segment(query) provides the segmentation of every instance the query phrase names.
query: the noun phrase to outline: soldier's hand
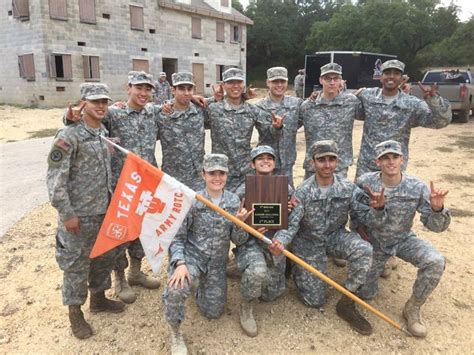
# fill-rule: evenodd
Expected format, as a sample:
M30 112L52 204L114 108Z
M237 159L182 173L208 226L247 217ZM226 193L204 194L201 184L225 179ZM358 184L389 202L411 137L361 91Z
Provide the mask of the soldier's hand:
M203 96L199 95L193 95L191 101L197 105L201 107L206 108L207 106L207 102L205 98Z
M243 198L241 202L239 210L236 215L237 218L244 222L254 211L254 209L253 209L249 211L244 207L245 202L245 198Z
M274 238L271 245L269 245L268 249L273 255L280 256L285 248L281 242Z
M317 98L321 93L321 92L316 90L314 91L313 91L307 99L308 100L313 101L314 103Z
M224 88L222 83L215 83L210 87L212 88L213 96L216 102L222 101L224 98Z
M365 226L360 226L362 227L358 227L356 230L363 240L370 242L371 240L367 232L367 227Z
M245 100L249 100L255 98L257 96L256 91L256 89L252 87L251 83L246 89L246 90L243 95L243 99Z
M435 82L431 87L427 86L423 86L418 80L418 85L423 94L424 99L430 98L437 95L438 91L438 86Z
M176 268L173 274L170 278L168 282L168 287L176 289L178 288L183 289L185 285L185 283L186 279L189 285L191 282L191 280L189 272L187 266L184 264L181 265L176 267Z
M68 109L66 115L67 120L74 122L76 122L80 120L82 112L86 104L86 101L81 101L81 103L77 106L72 106L72 104L70 104L68 105Z
M447 190L436 189L434 185L433 181L430 181L430 193L431 191L430 199L431 207L433 211L438 212L442 210L444 206L444 204L445 196L450 192Z
M358 96L367 88L363 87L358 89L353 93L355 96Z
M161 109L164 114L168 115L172 114L174 110L173 111L173 106L171 102L167 101L162 105Z
M294 207L298 204L298 199L297 201L296 197L292 196L288 201L288 213L290 213Z
M64 225L67 231L71 233L77 234L80 230L80 221L78 217L73 217L69 219L65 221L64 220Z
M374 192L369 186L365 186L365 188L369 196L369 205L371 208L378 209L383 208L385 204L384 192L384 188L382 188L380 192Z
M123 101L118 101L113 103L112 107L120 109L125 109L127 105L127 103Z
M274 112L271 112L272 118L272 126L275 128L280 129L283 125L283 123L285 115L281 116L277 115L276 116Z

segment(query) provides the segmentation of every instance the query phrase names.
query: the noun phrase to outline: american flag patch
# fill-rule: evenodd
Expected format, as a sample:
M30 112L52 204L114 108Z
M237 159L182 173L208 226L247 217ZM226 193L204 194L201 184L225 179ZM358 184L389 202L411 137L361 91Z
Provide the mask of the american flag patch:
M71 145L69 143L62 139L59 138L54 141L54 145L59 148L66 152L68 152L71 147Z

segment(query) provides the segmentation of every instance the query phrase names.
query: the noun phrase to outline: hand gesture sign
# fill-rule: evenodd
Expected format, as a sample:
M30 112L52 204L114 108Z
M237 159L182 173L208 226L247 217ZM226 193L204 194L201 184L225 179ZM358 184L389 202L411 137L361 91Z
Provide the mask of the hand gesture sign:
M313 91L307 99L308 100L313 101L311 102L315 102L315 101L317 98L321 93L321 91L320 91L314 90L316 91Z
M244 100L249 100L255 98L257 96L255 87L253 89L251 83L246 89L246 90L243 95Z
M249 211L244 207L245 199L244 197L241 202L239 210L236 215L237 218L244 222L254 211L254 209L253 209Z
M173 103L170 101L168 101L163 104L161 109L162 111L165 115L169 115L173 113L174 111L173 107Z
M430 87L426 87L421 84L421 82L419 82L417 83L421 90L423 94L423 97L426 99L434 96L437 95L438 91L438 86L436 83L434 84Z
M433 181L430 181L430 199L431 207L433 211L438 212L442 210L444 206L444 200L449 191L445 190L437 189L434 186L434 185Z
M224 97L224 91L223 84L221 83L215 83L210 87L212 88L213 96L216 102L222 101Z
M274 112L271 113L272 117L272 125L273 127L278 129L282 127L285 115L281 116L277 115L276 116Z
M86 104L86 101L81 101L81 103L77 106L72 106L72 104L70 104L68 105L68 109L66 115L67 120L75 122L79 121L81 117L82 112Z
M371 208L378 209L384 207L385 203L384 192L384 188L382 188L380 192L374 192L369 186L365 186L365 191L366 189L368 196L369 194L369 205Z

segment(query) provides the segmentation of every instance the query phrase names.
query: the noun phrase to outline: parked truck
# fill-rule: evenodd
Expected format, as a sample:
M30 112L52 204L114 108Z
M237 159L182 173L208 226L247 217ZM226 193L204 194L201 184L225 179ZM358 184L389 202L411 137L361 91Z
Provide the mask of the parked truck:
M457 116L457 122L466 123L468 122L471 110L474 110L474 102L473 98L474 92L473 78L470 70L452 69L446 70L430 70L426 72L421 82L422 85L427 86L438 85L439 94L450 101L453 113ZM411 94L420 98L423 98L423 94L420 88L415 83L411 83Z
M311 55L306 55L305 60L305 75L306 73L304 92L304 96L307 97L315 90L322 89L319 83L320 71L320 67L326 64L335 62L341 65L343 69L343 78L346 82L347 88L353 90L363 87L381 87L380 78L382 73L381 68L382 63L391 59L397 59L396 55L354 51L329 51L327 52L317 52Z

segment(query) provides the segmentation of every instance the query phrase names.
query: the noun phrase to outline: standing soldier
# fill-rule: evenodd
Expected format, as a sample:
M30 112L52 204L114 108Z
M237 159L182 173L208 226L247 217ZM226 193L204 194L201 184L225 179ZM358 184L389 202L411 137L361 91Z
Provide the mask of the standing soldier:
M358 233L350 232L345 228L350 214L355 215L369 225L383 223L385 218L383 195L377 193L371 194L371 208L359 202L365 195L357 186L345 178L335 173L338 157L337 144L333 141L328 140L315 142L311 148L311 155L315 169L315 174L303 182L295 192L296 203L289 217L288 229L277 232L269 249L279 255L281 244L286 247L291 243L293 253L324 274L326 270L327 256L331 255L349 261L348 277L343 285L354 294L364 283L372 261L372 248L370 244L359 237ZM300 296L306 305L317 308L324 306L327 286L324 282L299 265L294 265L292 275ZM368 335L373 331L371 325L357 310L354 302L344 294L336 305L337 314L349 323L352 328L361 334Z
M211 129L212 152L227 155L229 160L229 173L227 184L227 190L234 192L245 182L245 175L251 172L250 163L251 139L254 127L259 131L260 137L271 136L275 139L279 139L283 125L283 118L273 113L268 113L251 104L245 102L242 98L245 86L245 72L237 68L230 68L223 73L224 90L226 94L225 98L219 102L210 103L206 111L205 127Z
M299 71L298 69L298 75L295 77L294 82L294 86L296 97L300 98L304 98L305 75L305 71L304 69L300 69Z
M191 293L193 286L197 286L196 297L197 304L202 313L208 318L214 319L220 317L224 310L227 295L226 264L231 240L238 245L245 241L248 237L247 233L213 210L207 207L202 202L195 200L183 224L171 244L169 250L168 283L163 296L163 300L165 308L165 317L171 328L171 354L187 354L187 348L179 328L185 317L185 302ZM227 156L220 154L209 154L204 157L202 176L205 182L205 190L198 192L229 213L235 215L244 222L250 214L243 208L239 211L240 200L236 195L224 189L228 173Z
M204 113L202 108L196 105L191 102L194 88L193 74L188 72L181 72L172 74L172 92L174 97L173 110L171 114L160 113L158 121L158 136L161 145L163 157L162 166L162 170L178 180L195 191L200 190L204 187L204 182L202 178L202 163L205 152L204 145L205 138L204 123Z
M273 67L267 70L267 79L266 83L269 90L268 96L256 103L256 106L270 113L274 112L278 115L284 118L285 123L283 127L281 136L278 141L269 136L261 138L261 144L269 145L273 148L275 156L275 175L284 175L288 176L289 183L293 187L293 167L296 160L296 136L298 128L299 107L304 100L291 96L285 95L288 87L288 76L287 69L283 67Z
M167 101L172 99L171 88L170 84L169 83L166 78L166 73L164 72L160 72L159 79L159 80L154 82L155 93L154 94L154 99L153 101L157 104L161 105L165 103Z
M352 94L345 91L341 91L342 77L342 67L336 63L330 63L321 67L321 74L319 81L323 88L321 93L313 100L306 100L300 108L300 124L304 125L306 145L306 155L304 163L305 175L305 180L314 174L314 168L311 163L312 159L310 152L311 147L314 142L322 140L333 140L338 143L339 159L336 172L344 177L347 177L348 168L353 164L353 156L352 135L354 120L359 114L361 105L357 97Z
M81 84L81 99L83 103L82 117L80 121L58 131L48 158L47 186L51 203L58 212L58 230L56 238L56 260L64 275L62 291L63 304L69 306L69 317L73 335L81 340L92 336L92 328L85 320L81 307L86 301L88 287L90 292L90 311L94 313L103 311L116 313L124 310L124 303L106 299L104 291L111 286L110 274L113 268L117 252L117 248L91 261L89 256L97 236L109 203L111 188L110 156L105 141L99 136L108 134L101 122L107 112L108 100L108 88L103 84Z
M424 337L427 333L426 327L421 320L420 309L439 282L445 267L445 259L432 244L427 241L417 238L415 234L411 229L417 210L421 215L421 221L425 227L434 232L438 233L447 229L450 223L450 213L444 206L444 199L448 192L436 189L432 182L430 190L420 179L401 173L404 160L402 145L398 142L390 140L377 144L376 149L376 163L381 172L373 172L365 174L357 179L357 184L375 190L383 189L385 194L385 206L387 213L387 221L382 225L369 225L367 232L373 246L373 262L365 284L358 290L358 294L365 299L373 299L378 291L378 279L384 268L385 264L390 256L396 256L418 268L418 272L411 297L406 303L403 311L403 315L407 322L409 332L418 337Z

